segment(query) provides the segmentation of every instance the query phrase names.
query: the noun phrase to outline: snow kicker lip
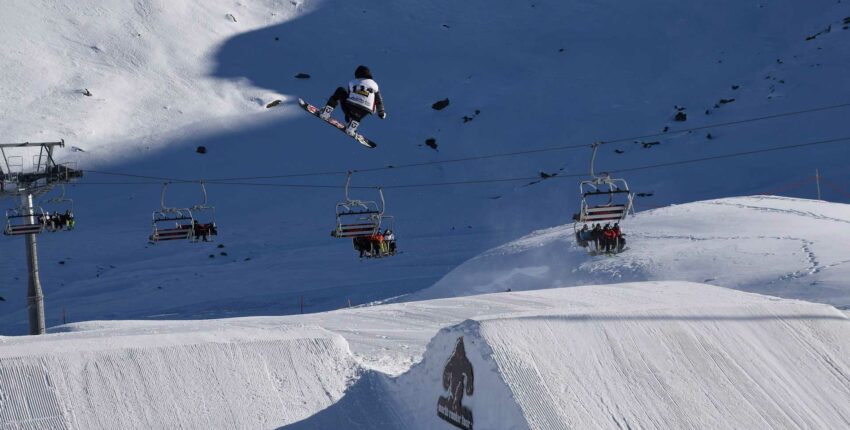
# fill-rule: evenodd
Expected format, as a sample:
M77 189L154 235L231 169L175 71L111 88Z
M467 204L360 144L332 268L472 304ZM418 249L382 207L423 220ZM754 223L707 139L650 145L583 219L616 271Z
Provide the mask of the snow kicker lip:
M739 428L840 427L850 412L850 362L843 352L850 349L850 318L830 306L776 298L701 284L682 282L643 282L639 283L578 287L440 300L426 303L425 310L452 319L466 306L492 306L500 302L521 303L522 307L474 317L439 330L428 342L421 361L397 377L362 368L344 337L319 327L250 320L167 324L156 323L158 335L142 327L73 333L10 341L0 352L0 424L29 428L165 428L178 420L187 428L209 428L212 421L233 428L279 427L293 429L344 427L354 429L508 428L525 429L576 428ZM394 319L419 317L411 306L387 305L387 309L367 308L326 315L329 321L361 315L354 323L364 329L390 312ZM376 327L361 342L372 342Z
M679 282L655 282L572 288L508 294L524 297L573 297L583 310L577 313L558 306L542 312L468 320L442 330L430 340L421 362L395 379L372 371L337 404L291 428L312 428L344 422L365 428L376 423L387 429L474 428L548 429L561 428L689 428L706 425L716 428L787 428L800 423L825 427L838 426L850 411L850 383L843 377L850 364L842 353L850 344L850 319L829 306L775 298L705 285ZM621 294L626 302L640 297L649 301L674 296L652 305L616 309L617 305L607 306L600 301Z
M350 380L355 377L357 367L345 339L318 327L300 327L273 330L232 328L156 334L107 335L82 333L41 337L17 348L21 355L9 358L7 348L0 359L0 428L52 429L171 429L177 421L183 428L268 428L270 423L290 423L310 416L339 400Z

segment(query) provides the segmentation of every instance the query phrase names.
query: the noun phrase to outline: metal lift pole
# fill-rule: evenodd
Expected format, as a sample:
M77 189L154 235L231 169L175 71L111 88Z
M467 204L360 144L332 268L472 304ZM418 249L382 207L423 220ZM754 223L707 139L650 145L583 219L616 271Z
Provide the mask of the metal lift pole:
M43 294L39 276L36 235L34 233L25 235L28 269L28 291L27 295L29 320L29 335L38 335L45 334L45 319ZM22 196L22 203L24 207L28 208L31 224L36 222L33 210L33 203L32 194L27 190Z
M38 195L48 192L56 183L63 184L75 178L81 177L84 172L56 163L53 158L53 147L64 147L64 139L57 142L42 142L0 143L0 194L21 195L21 206L26 209L30 224L43 221L36 219L33 206L33 193ZM29 322L29 335L40 335L46 333L43 291L39 277L36 234L30 233L25 235L28 270L28 280L27 299ZM41 149L30 172L24 172L22 163L19 171L14 173L5 149L36 147Z

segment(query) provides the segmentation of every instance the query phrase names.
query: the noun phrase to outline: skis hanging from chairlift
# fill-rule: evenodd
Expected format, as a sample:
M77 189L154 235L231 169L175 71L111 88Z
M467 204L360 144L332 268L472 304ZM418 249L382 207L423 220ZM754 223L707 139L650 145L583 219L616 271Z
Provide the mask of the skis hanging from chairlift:
M593 151L590 166L590 175L591 179L580 182L580 192L581 196L580 211L573 216L575 237L579 245L587 248L591 254L610 253L618 253L625 250L625 240L619 232L619 223L623 221L629 213L634 213L633 204L634 195L630 190L625 179L613 178L606 172L596 175L594 168L595 160L600 142L592 143ZM596 225L609 227L612 222L617 229L616 237L607 240L603 237L593 237L603 232L594 233L592 228ZM577 228L582 223L582 229ZM609 240L614 242L605 244Z
M166 191L170 182L163 183L161 194L161 206L159 210L152 212L152 233L149 237L150 243L157 243L162 241L187 240L192 242L209 241L217 235L217 227L215 223L215 208L208 205L207 194L204 182L200 181L203 197L203 201L199 204L189 207L179 208L166 206L165 201ZM199 218L206 222L198 222Z
M377 188L380 199L380 205L376 201L352 199L349 194L350 184L353 172L349 171L347 175L344 194L345 200L336 204L335 212L335 228L331 233L331 237L342 238L351 238L355 249L360 252L360 257L373 258L388 257L396 254L396 243L394 231L394 217L385 214L385 201L382 188Z

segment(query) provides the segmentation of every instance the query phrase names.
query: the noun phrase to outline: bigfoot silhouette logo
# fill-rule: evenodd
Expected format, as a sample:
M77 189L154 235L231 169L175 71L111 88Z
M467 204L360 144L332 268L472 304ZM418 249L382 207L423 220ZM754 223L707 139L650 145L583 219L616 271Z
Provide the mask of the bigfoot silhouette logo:
M447 362L444 371L442 380L444 390L448 390L448 398L439 396L437 411L439 417L459 428L469 430L473 430L473 420L472 411L461 404L465 392L467 396L472 396L474 387L473 366L466 356L462 335L457 341L452 355Z

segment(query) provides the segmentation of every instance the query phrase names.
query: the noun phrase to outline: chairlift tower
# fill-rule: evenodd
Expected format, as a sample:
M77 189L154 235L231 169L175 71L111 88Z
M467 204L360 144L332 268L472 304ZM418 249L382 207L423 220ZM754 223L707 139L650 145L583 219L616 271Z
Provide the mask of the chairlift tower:
M82 172L54 162L53 153L56 147L64 147L64 140L57 142L0 143L0 197L20 198L20 206L14 210L15 217L24 219L23 224L13 226L7 213L7 225L3 233L10 235L24 235L25 239L29 277L27 294L29 318L29 335L45 334L45 324L43 295L39 275L36 235L44 230L41 221L36 219L36 213L33 203L33 197L48 193L55 185L67 183L82 176ZM24 156L37 151L33 157L31 167L25 169ZM13 155L18 151L26 153L23 155Z

